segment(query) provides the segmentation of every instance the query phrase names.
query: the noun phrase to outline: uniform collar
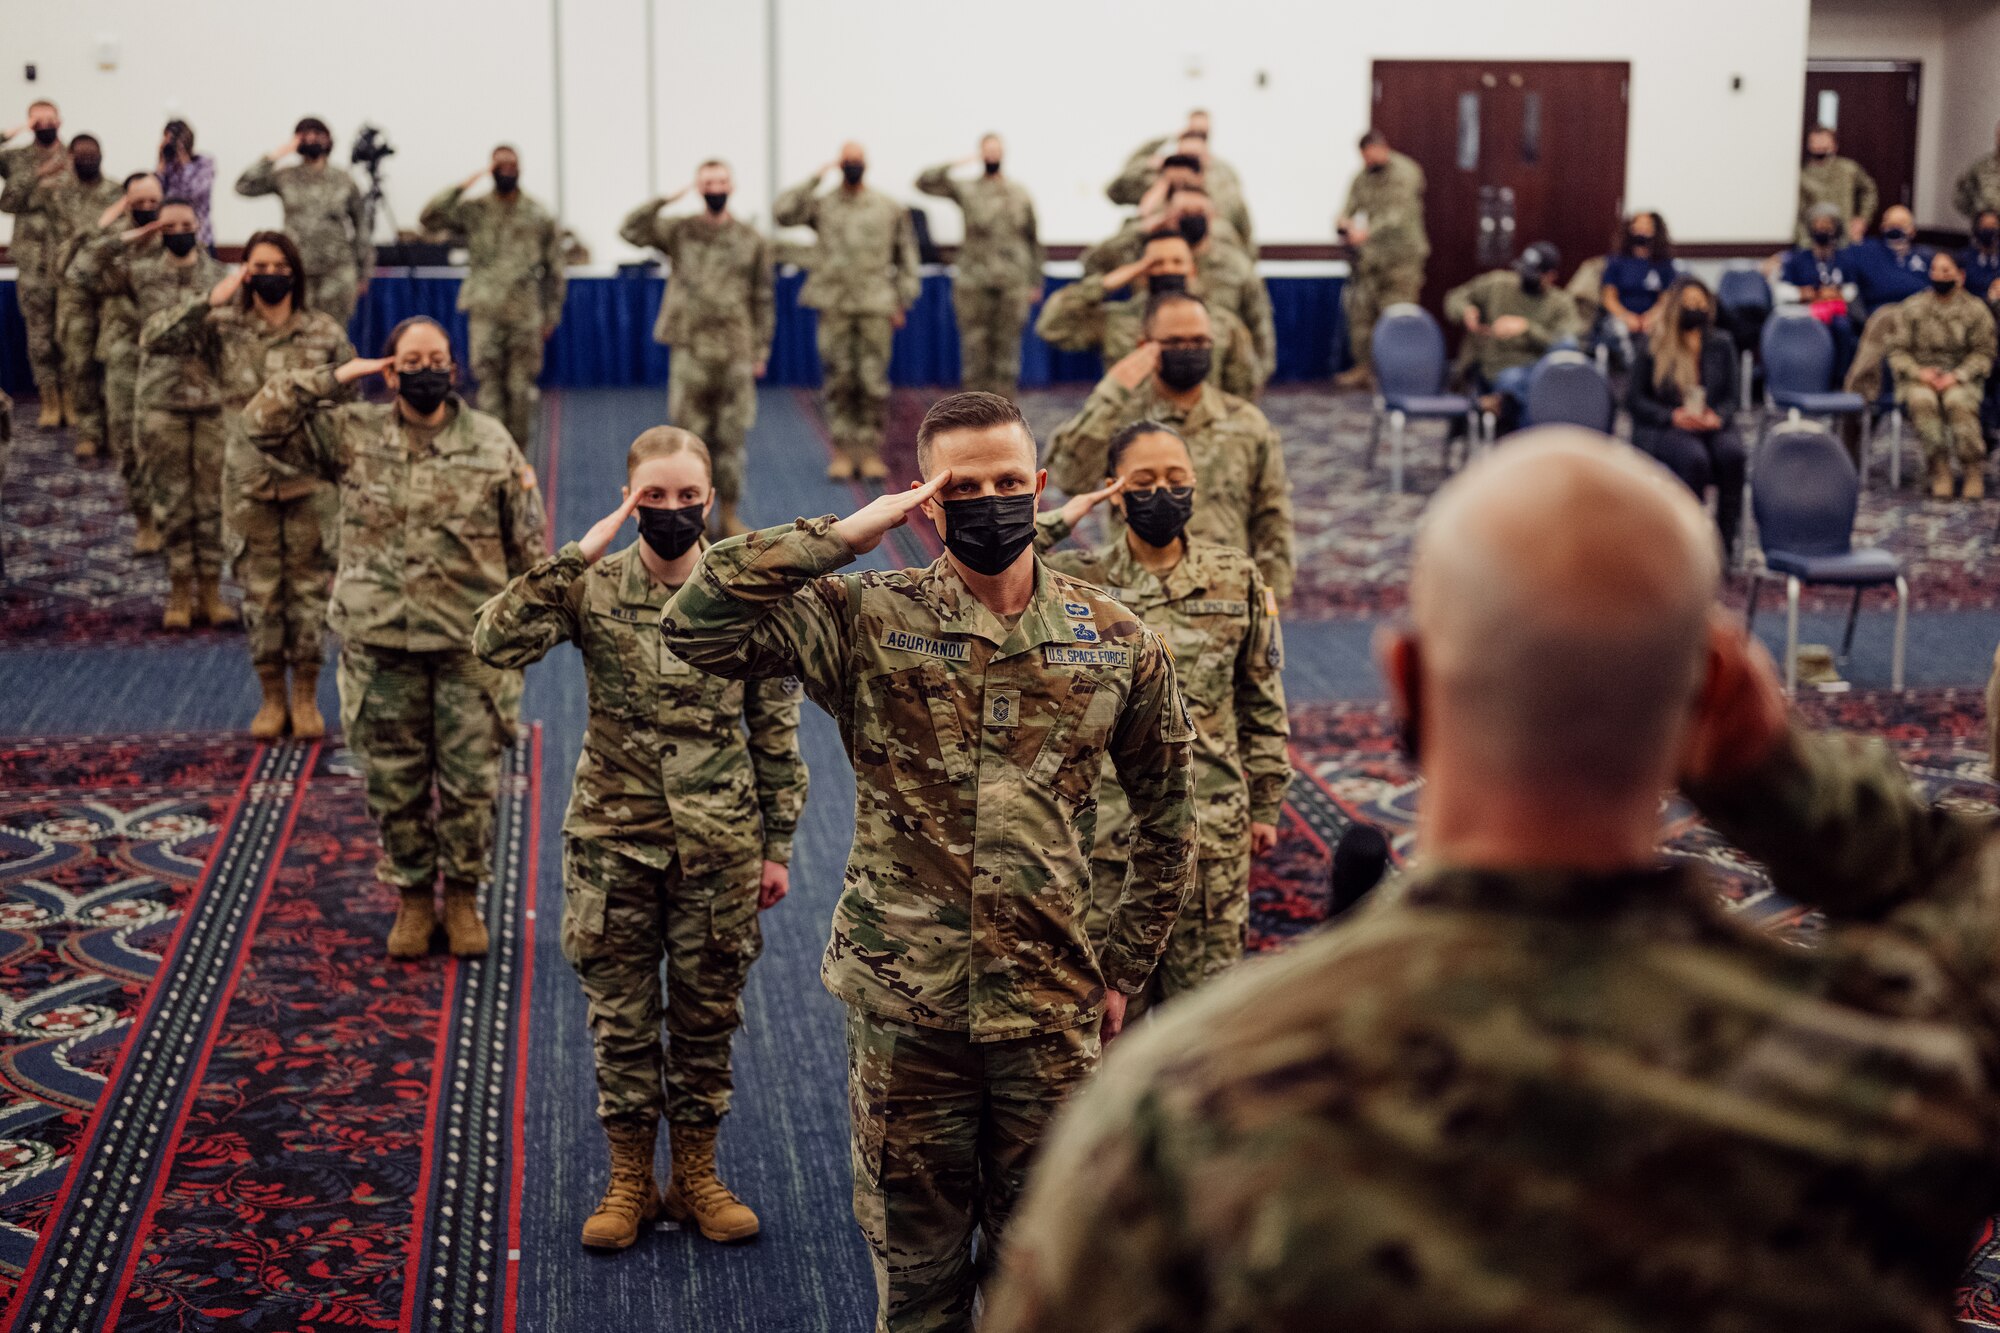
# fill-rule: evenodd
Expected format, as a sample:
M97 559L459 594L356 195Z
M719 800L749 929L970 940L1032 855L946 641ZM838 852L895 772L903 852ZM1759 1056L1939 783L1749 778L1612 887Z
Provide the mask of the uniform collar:
M1197 431L1221 415L1217 398L1217 391L1211 383L1203 382L1199 396L1191 406L1183 410L1171 403L1160 391L1157 385L1151 385L1151 395L1158 410L1152 414L1155 418L1171 423L1178 423L1185 431Z
M1122 534L1097 550L1097 559L1108 581L1117 587L1139 591L1149 591L1155 587L1163 589L1165 601L1177 601L1206 590L1206 580L1192 542L1187 542L1182 558L1163 579L1140 563L1133 553L1126 537Z
M1035 586L1029 602L1010 634L1000 618L976 598L945 556L941 556L922 575L918 583L924 597L938 617L942 632L978 636L998 648L1000 657L1016 655L1046 643L1070 641L1059 595L1047 568L1037 555L1034 560Z
M1712 891L1699 871L1687 863L1667 862L1656 867L1611 873L1586 872L1551 868L1507 871L1438 865L1416 870L1397 899L1413 907L1487 911L1599 921L1637 915L1713 918Z
M620 574L619 600L621 604L640 606L656 609L663 607L680 585L667 585L655 581L646 567L640 551L642 537L605 560L624 562ZM706 551L709 544L705 538L697 538L697 549Z

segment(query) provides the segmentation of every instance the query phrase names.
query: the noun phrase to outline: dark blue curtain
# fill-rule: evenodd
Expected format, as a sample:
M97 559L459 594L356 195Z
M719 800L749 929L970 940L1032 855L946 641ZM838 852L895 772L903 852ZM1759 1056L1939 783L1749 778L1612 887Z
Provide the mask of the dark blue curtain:
M612 276L572 279L561 327L548 344L543 384L554 388L665 386L670 353L651 339L664 289L663 277L633 269ZM1278 342L1277 382L1324 378L1345 362L1345 338L1340 309L1342 279L1329 277L1269 278ZM453 276L416 276L385 269L374 279L353 320L350 332L361 355L377 355L393 325L410 315L429 315L444 324L461 350L466 338L465 318L454 309L459 283ZM948 275L926 276L921 296L895 340L890 378L898 385L952 384L959 379L959 351ZM816 314L797 304L803 274L781 274L776 287L777 327L766 382L779 385L817 386ZM1022 382L1027 387L1096 380L1102 371L1097 354L1060 352L1039 339L1030 327L1023 335ZM14 393L32 391L23 329L12 281L0 283L0 387ZM1046 290L1053 292L1068 280L1050 279Z

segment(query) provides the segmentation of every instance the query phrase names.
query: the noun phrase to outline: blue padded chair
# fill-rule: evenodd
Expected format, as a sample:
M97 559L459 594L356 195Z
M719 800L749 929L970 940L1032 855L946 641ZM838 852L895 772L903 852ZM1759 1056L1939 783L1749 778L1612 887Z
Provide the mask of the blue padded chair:
M1608 435L1612 433L1618 408L1609 380L1590 359L1574 351L1556 351L1541 359L1529 375L1522 420L1525 425L1569 424L1585 427Z
M1796 689L1799 600L1802 585L1851 587L1854 594L1840 653L1843 662L1850 652L1862 595L1869 588L1893 585L1898 596L1892 660L1892 688L1903 690L1909 589L1898 560L1886 550L1852 547L1852 531L1859 498L1859 478L1845 448L1817 423L1799 421L1780 424L1760 445L1752 480L1752 505L1765 568L1752 573L1748 619L1753 628L1763 582L1782 576L1787 593L1786 692Z
M1373 467L1385 417L1391 429L1391 489L1402 492L1407 425L1412 420L1466 420L1468 449L1479 433L1476 403L1469 396L1445 392L1449 366L1442 330L1430 314L1415 304L1400 303L1390 306L1379 318L1373 332L1371 359L1377 387L1367 461ZM1450 448L1447 440L1445 465L1450 466Z
M1740 407L1747 410L1755 404L1752 392L1755 363L1753 351L1772 312L1774 303L1771 287L1762 274L1754 268L1736 268L1723 272L1716 288L1718 324L1730 332L1740 350Z
M1823 420L1846 416L1856 416L1863 424L1864 436L1861 457L1868 458L1870 413L1862 396L1831 388L1837 352L1830 331L1802 307L1776 313L1765 325L1760 340L1760 356L1764 367L1767 416L1759 422L1759 435L1768 421L1768 411L1782 411L1795 418L1803 416Z

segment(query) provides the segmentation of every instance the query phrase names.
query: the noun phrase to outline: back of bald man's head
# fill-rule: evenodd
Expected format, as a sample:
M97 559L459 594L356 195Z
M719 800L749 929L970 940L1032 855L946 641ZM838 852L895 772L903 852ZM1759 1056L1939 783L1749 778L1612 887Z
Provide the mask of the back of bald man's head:
M1437 742L1454 746L1483 773L1561 787L1623 793L1667 775L1705 672L1710 617L1721 575L1719 541L1704 509L1666 469L1630 447L1578 427L1527 431L1470 466L1435 497L1417 540L1410 600L1424 678L1453 734Z

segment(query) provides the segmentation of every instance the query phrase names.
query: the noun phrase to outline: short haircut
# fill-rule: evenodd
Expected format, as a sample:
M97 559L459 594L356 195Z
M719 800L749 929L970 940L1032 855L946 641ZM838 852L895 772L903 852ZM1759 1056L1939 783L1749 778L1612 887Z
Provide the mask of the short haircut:
M1996 223L2000 223L2000 208L1989 208L1981 208L1972 220L1975 228L1982 222L1989 218L1993 219Z
M136 182L143 179L157 179L156 173L149 171L137 171L127 176L121 183L121 188L128 190Z
M1207 308L1204 302L1186 291L1169 290L1150 293L1142 320L1142 331L1149 335L1158 316L1162 311L1176 304L1184 302L1193 305L1206 313Z
M712 482L713 474L712 458L709 448L699 436L683 428L662 425L649 428L638 435L628 448L626 467L628 481L640 465L651 460L686 453L697 456Z
M513 144L501 143L494 146L489 157L496 156L503 152L507 153L519 158L519 152Z
M1958 256L1950 250L1945 248L1938 248L1933 255L1933 262L1938 259L1942 259L1951 264L1953 268L1963 274L1964 270L1964 265L1960 263Z
M1122 457L1132 443L1138 439L1154 435L1164 435L1172 437L1186 447L1185 437L1174 427L1151 419L1141 419L1119 429L1111 438L1108 445L1105 465L1107 475L1115 475Z
M1832 127L1822 124L1815 124L1808 132L1808 137L1819 134L1823 134L1837 138L1837 132Z
M302 135L312 131L325 135L331 140L333 134L325 122L316 117L307 116L299 120L295 126L295 134Z
M1368 148L1377 146L1388 147L1388 140L1381 131L1371 128L1361 136L1358 142L1358 148L1364 150Z
M47 107L53 111L59 111L57 104L51 100L43 98L32 101L28 104L27 110L31 114L37 107Z
M920 476L930 477L934 440L947 432L984 429L1012 424L1019 427L1027 439L1031 456L1037 451L1032 431L1018 407L1006 397L988 392L969 391L945 395L933 403L923 418L918 431L916 450Z
M197 212L195 204L189 197L175 195L164 198L161 204L161 210L176 207L184 207Z
M413 315L401 320L391 329L384 342L382 356L394 358L399 342L406 332L419 325L426 325L436 329L445 337L450 346L450 333L438 320L426 315ZM455 360L455 349L452 358Z
M1164 225L1153 229L1145 234L1142 239L1142 247L1155 241L1164 240L1184 240L1176 226L1170 225Z
M731 169L728 163L722 159L712 157L701 162L698 166L697 171L718 168L725 170Z
M1190 154L1175 153L1166 157L1163 162L1163 169L1182 169L1200 173L1202 169L1200 159Z
M264 230L252 234L243 246L242 263L247 266L253 251L260 245L270 245L281 252L293 276L292 307L295 312L308 308L309 282L306 268L296 243L286 232L275 230ZM252 307L254 292L247 281L240 285L240 306L247 311Z
M70 148L74 151L78 144L87 143L98 148L101 154L102 150L101 143L95 135L85 132L72 135L70 142Z

